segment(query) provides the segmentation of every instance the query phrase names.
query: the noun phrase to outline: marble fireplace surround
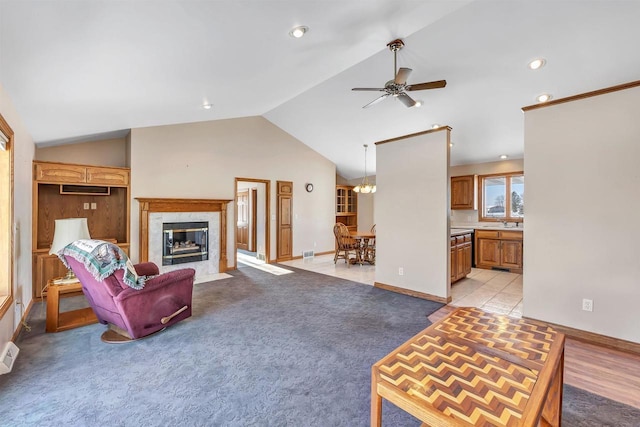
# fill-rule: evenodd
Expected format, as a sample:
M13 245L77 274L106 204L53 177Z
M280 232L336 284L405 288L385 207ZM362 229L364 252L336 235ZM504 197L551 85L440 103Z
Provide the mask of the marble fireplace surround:
M192 215L199 213L209 222L210 254L210 260L219 267L217 273L224 273L227 269L227 204L233 200L213 199L181 199L159 198L135 198L139 202L140 212L140 234L139 238L140 248L140 262L152 261L157 263L163 273L169 267L176 267L180 268L191 267L196 268L196 279L211 272L205 271L208 267L201 267L197 265L206 263L188 263L161 267L161 259L159 264L156 259L150 259L157 257L154 249L149 247L153 245L154 237L150 238L149 233L159 222L161 230L161 222L170 222L194 217ZM212 259L217 252L219 259ZM212 228L217 226L217 230ZM214 238L217 242L212 241Z

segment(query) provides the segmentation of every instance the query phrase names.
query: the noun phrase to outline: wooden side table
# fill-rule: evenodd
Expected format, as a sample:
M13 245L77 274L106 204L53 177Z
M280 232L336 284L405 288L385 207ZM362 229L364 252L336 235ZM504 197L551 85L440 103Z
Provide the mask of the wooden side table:
M492 314L475 308L459 308L446 318L432 325L402 345L372 367L372 381L371 426L380 426L383 397L430 426L535 426L539 425L560 427L561 419L564 355L564 335L540 322Z
M60 313L59 308L60 294L82 291L82 287L80 282L65 284L54 284L55 279L50 279L47 285L48 289L47 294L46 328L46 332L57 332L99 322L91 307Z

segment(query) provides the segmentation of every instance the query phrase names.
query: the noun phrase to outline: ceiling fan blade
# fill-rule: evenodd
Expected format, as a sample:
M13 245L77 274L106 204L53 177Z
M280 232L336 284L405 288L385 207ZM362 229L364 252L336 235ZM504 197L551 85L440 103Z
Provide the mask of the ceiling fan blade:
M400 68L397 73L395 77L394 83L400 85L405 84L408 78L412 71L412 69L408 68Z
M371 102L363 106L363 108L367 108L372 106L378 103L384 99L389 96L389 94L385 94L377 98Z
M401 102L407 107L413 107L416 103L417 102L410 97L410 96L403 92L404 93L400 93L397 97L397 99Z
M354 88L351 90L356 91L385 91L385 88Z
M406 86L405 90L412 91L432 89L442 88L446 86L446 80L440 80L438 81L434 81L425 83L413 84Z

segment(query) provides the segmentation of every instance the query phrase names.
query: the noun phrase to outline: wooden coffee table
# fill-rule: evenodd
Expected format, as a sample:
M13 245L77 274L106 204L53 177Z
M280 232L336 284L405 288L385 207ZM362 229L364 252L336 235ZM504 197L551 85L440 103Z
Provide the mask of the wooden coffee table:
M80 282L65 284L55 284L54 281L58 278L49 280L47 288L46 332L57 332L99 322L91 307L60 313L59 308L60 294L82 291L82 287Z
M415 336L381 360L372 367L371 426L381 426L382 397L416 417L429 426L538 426L560 426L561 418L564 353L564 335L539 322L488 313L476 308L460 308Z

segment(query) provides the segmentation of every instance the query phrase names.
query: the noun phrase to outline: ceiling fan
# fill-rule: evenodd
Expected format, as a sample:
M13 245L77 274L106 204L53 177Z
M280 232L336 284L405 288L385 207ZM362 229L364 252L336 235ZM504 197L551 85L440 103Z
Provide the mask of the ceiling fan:
M388 97L392 96L398 99L407 107L412 107L416 105L416 101L409 96L405 91L413 91L442 88L446 86L446 80L441 80L416 84L407 84L408 77L412 71L412 69L404 67L397 69L397 52L404 47L403 40L397 39L387 44L389 48L394 54L394 79L387 81L384 88L353 88L352 91L379 91L385 93L371 102L362 107L367 108L378 103Z

